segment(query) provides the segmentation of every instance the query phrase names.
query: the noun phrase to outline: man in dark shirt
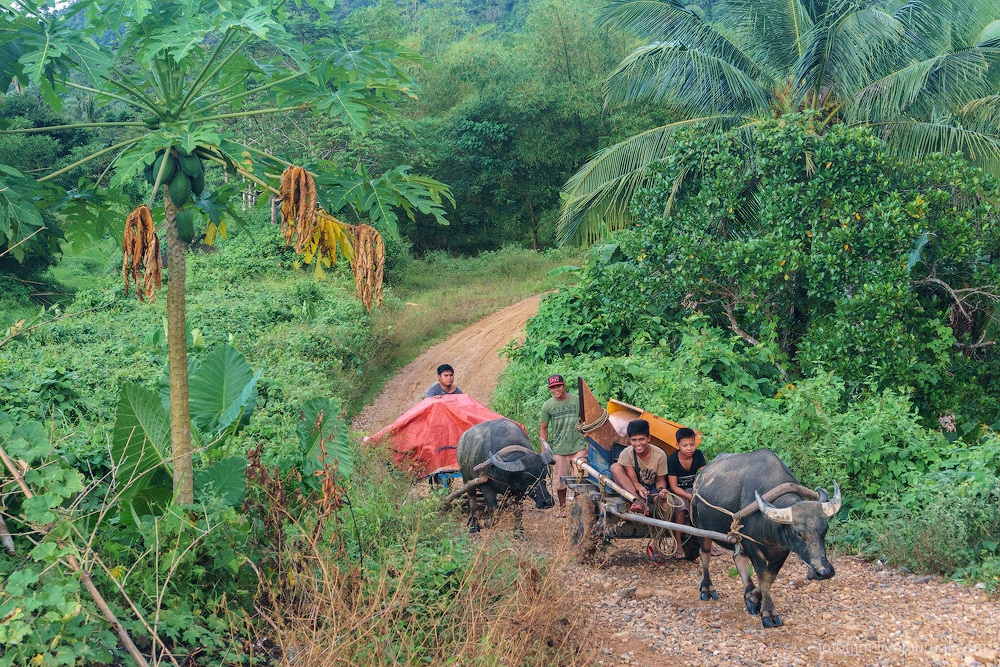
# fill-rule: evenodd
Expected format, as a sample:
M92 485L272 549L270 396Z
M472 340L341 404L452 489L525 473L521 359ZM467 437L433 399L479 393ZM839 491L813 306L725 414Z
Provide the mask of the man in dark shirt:
M425 393L425 398L464 393L454 383L454 370L452 366L448 364L443 364L437 367L438 382L430 386Z

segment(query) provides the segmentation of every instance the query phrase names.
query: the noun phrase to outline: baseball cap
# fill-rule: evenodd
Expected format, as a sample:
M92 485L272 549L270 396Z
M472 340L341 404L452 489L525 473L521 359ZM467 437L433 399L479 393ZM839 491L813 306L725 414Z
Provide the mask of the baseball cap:
M552 388L561 385L566 385L562 376L557 374L549 376L547 384L548 388Z

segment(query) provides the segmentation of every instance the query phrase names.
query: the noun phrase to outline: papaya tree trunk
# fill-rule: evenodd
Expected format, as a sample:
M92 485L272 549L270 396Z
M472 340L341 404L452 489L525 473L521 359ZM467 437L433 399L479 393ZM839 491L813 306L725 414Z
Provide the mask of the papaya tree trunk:
M179 237L176 222L176 209L164 186L168 270L167 307L167 327L170 399L170 415L173 473L174 502L182 504L193 504L193 470L186 342L185 287L186 268L185 263L186 244Z

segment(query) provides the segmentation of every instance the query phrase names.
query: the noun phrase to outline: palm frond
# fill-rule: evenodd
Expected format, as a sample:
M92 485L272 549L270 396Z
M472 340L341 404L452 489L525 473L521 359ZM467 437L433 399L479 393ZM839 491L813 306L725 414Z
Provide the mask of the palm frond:
M991 133L977 131L942 122L889 121L869 124L876 132L880 134L890 150L903 159L911 159L937 152L946 153L960 152L975 165L992 174L1000 174L1000 141L995 132Z
M759 65L746 56L743 51L692 10L685 7L677 0L613 0L602 13L601 24L612 26L632 33L650 42L676 42L711 53L755 77L760 76Z
M860 7L852 3L846 5L839 13L831 11L806 34L803 55L796 64L795 73L800 102L809 94L829 90L848 96L871 81L872 73L882 71L887 63L897 62L900 43L906 28L895 18L875 8Z
M976 36L974 42L976 46L993 47L1000 46L1000 19L989 22Z
M958 110L958 114L962 121L963 127L973 128L987 133L996 131L1000 126L1000 94L994 94L967 101L963 107Z
M755 59L766 63L774 72L788 73L802 54L803 44L802 39L813 26L813 20L800 0L785 0L778 2L771 0L731 0L729 4L731 16L745 44L752 44Z
M941 2L923 0L910 0L892 14L906 27L907 34L904 43L911 57L922 60L938 54L952 50L950 25L940 11Z
M965 100L983 96L991 92L986 76L989 63L977 49L969 49L961 52L941 55L914 63L883 77L860 90L848 104L847 117L853 122L876 121L897 118L907 115L923 118L929 109L953 110Z
M988 25L1000 18L1000 2L996 0L941 0L932 3L942 20L948 23L952 40L950 47L952 50L979 43L979 37Z
M605 86L606 104L625 103L647 99L664 103L671 107L700 115L722 112L731 113L765 113L770 109L772 98L768 81L759 84L745 72L712 54L689 48L675 42L649 44L633 51L609 76Z
M634 192L647 182L646 168L653 162L670 154L673 136L679 130L701 124L711 131L736 125L745 120L739 116L721 115L690 119L655 128L631 137L598 152L569 179L563 189L563 204L557 229L560 242L565 243L577 236L584 221L590 227L601 221L611 230L625 227L631 220L627 207Z

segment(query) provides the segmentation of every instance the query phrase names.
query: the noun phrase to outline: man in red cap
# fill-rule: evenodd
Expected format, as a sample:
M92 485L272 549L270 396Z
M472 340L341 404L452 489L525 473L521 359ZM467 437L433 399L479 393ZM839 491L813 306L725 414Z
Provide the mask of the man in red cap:
M553 452L555 460L553 473L554 487L557 493L558 501L557 518L564 518L566 514L567 487L562 481L562 476L571 475L571 462L576 458L586 456L586 444L576 428L579 412L579 398L574 394L567 392L564 380L561 375L550 375L546 384L552 396L542 405L539 434L542 441L548 443Z

